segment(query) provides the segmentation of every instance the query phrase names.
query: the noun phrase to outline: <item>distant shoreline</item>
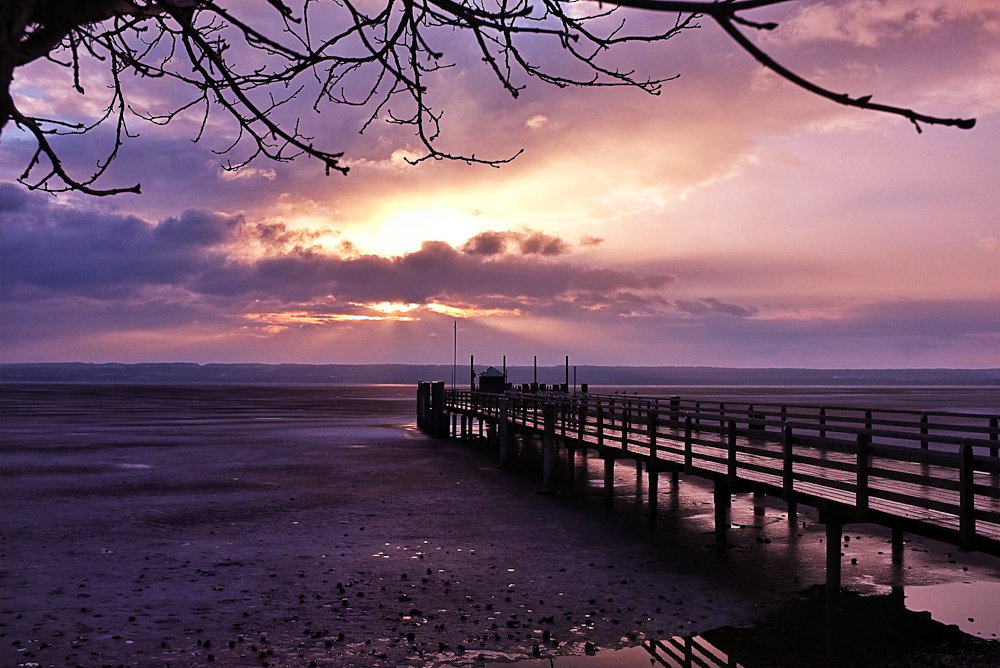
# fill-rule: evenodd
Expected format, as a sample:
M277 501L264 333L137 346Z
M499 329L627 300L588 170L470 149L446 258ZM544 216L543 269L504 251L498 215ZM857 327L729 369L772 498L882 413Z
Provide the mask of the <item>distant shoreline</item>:
M50 382L77 383L214 384L409 384L424 380L441 380L451 383L452 365L363 364L355 365L142 363L138 364L46 363L0 363L0 383ZM810 387L1000 387L1000 369L753 369L710 367L577 365L575 369L577 382L600 386L747 387L759 386ZM559 383L565 380L565 366L538 366L538 382ZM529 366L507 366L508 378L516 383L533 381L535 371ZM457 385L467 387L470 370L468 365L458 365ZM569 381L573 384L574 368L570 368ZM477 373L487 365L476 365Z

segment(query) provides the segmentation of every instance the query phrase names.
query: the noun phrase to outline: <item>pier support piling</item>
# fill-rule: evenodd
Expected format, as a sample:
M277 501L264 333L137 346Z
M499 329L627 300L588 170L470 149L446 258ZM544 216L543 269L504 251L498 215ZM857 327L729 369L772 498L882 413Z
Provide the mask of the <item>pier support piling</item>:
M447 437L447 413L445 409L445 388L443 382L431 382L430 387L431 431L434 438L443 438Z
M715 480L714 494L715 526L715 554L720 557L726 554L729 523L729 510L731 503L730 487L725 479L720 477Z
M499 404L498 432L500 468L506 471L509 467L511 444L511 431L510 427L508 401L506 398L501 398Z
M825 587L826 599L826 616L827 650L828 654L832 653L837 645L841 596L841 545L843 537L843 522L841 518L831 515L824 518L826 525L826 583Z
M566 445L566 469L567 485L570 490L574 490L575 482L576 453L577 449L574 443L569 440Z
M542 457L543 480L542 487L542 492L546 494L554 493L553 485L556 463L555 422L555 406L551 404L546 404L543 409L544 431L543 430Z
M902 529L895 526L891 530L891 560L893 564L900 564L903 562L904 548L904 538Z
M613 503L614 489L614 469L615 461L612 453L604 452L604 491L606 502L609 506Z
M649 525L655 525L657 518L658 488L659 472L655 466L647 466L648 478L648 496L647 509L648 513L647 517Z

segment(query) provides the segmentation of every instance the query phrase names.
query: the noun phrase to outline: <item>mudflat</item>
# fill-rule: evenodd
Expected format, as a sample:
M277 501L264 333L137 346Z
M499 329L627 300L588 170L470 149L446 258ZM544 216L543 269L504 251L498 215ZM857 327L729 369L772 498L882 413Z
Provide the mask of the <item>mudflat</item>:
M807 509L790 525L778 503L755 514L749 504L734 503L734 549L723 563L711 557L711 494L692 482L664 491L659 526L650 532L635 493L635 475L620 471L615 508L605 509L591 483L600 462L580 460L577 489L543 496L533 474L498 470L492 451L461 442L428 438L414 429L414 387L7 385L0 388L2 512L0 544L0 666L455 666L564 655L634 645L643 640L745 626L797 599L796 592L822 581L823 532ZM845 585L871 594L904 580L908 585L974 578L997 579L997 560L975 555L955 555L913 540L904 570L889 566L882 535L859 534L845 556L857 558L861 568L845 567Z

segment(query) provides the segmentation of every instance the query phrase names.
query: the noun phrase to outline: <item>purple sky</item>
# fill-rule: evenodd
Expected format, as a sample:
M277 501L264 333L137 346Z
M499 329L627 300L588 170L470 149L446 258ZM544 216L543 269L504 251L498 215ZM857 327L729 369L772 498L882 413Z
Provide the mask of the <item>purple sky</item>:
M33 149L9 126L0 152L2 361L388 362L451 363L453 320L459 319L459 356L557 364L566 353L578 364L625 364L828 367L1000 367L1000 6L992 0L804 0L759 16L782 20L775 33L751 36L785 64L835 90L937 115L978 118L974 130L926 127L921 135L904 119L840 107L799 90L761 69L710 21L661 45L622 52L622 64L660 75L682 74L656 97L630 90L561 90L532 81L517 101L509 99L463 42L448 54L459 64L432 82L432 96L445 112L441 149L495 158L525 152L502 169L446 162L404 163L420 149L405 129L378 121L360 136L361 115L348 110L300 111L319 144L345 152L350 176L326 176L315 159L281 165L260 161L234 174L222 171L218 154L233 130L220 120L195 144L192 118L159 128L140 123L103 185L143 184L143 194L103 198L33 193L14 183ZM86 97L72 91L66 70L43 64L19 73L13 89L20 105L42 115L84 119L95 113L105 94L98 74L85 75ZM146 84L135 88L130 102L139 109L163 110L183 91ZM92 167L102 135L66 143L66 160L79 174ZM538 58L556 58L535 45Z

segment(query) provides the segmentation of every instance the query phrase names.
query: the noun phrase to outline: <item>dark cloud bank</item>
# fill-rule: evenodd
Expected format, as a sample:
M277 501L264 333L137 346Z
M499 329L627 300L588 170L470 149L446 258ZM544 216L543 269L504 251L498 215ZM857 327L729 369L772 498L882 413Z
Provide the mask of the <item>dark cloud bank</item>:
M343 256L322 252L280 226L251 223L238 216L191 209L153 225L134 216L62 206L49 197L31 194L8 184L0 186L3 205L3 301L13 302L71 296L102 300L138 299L163 289L218 303L227 302L239 309L264 300L273 306L293 306L320 301L339 304L384 302L424 303L448 298L469 305L539 307L558 301L571 304L579 297L581 305L608 304L618 299L633 303L637 292L658 291L675 280L667 273L641 273L627 269L587 266L565 260L572 245L558 237L531 231L485 232L469 240L461 249L438 241L426 241L418 251L395 257L350 254ZM231 250L248 241L265 250L264 256L254 260L235 260Z

